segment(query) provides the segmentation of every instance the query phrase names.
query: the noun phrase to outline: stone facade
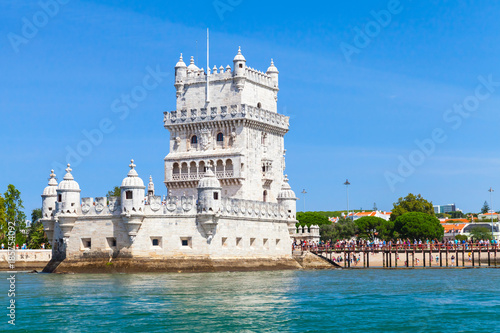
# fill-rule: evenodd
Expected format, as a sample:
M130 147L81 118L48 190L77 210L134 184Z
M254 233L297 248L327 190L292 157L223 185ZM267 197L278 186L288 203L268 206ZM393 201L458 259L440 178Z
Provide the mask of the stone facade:
M277 113L278 71L272 62L266 74L247 67L240 50L234 59L234 69L220 67L206 73L195 65L193 59L187 67L181 58L176 66L175 86L177 95L177 106L175 111L164 113L164 127L170 131L170 152L165 158L165 183L169 193L165 200L155 194L151 176L147 189L137 172L133 159L128 173L121 185L121 197L80 198L80 188L73 176L69 164L63 180L58 184L52 170L48 185L42 195L42 222L54 249L54 257L77 261L93 260L97 258L109 260L129 258L134 259L209 258L213 259L258 258L266 259L291 258L291 234L296 234L296 197L284 175L285 163L284 135L288 132L288 118Z

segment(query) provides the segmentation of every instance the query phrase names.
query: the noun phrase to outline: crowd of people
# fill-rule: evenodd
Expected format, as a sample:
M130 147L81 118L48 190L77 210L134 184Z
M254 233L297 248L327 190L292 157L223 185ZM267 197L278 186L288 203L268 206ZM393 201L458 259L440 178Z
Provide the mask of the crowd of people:
M27 250L28 248L26 243L22 244L20 248L19 244L16 244L16 250L22 249L20 250ZM5 245L3 242L1 245L1 250L5 250L6 248L5 249ZM41 245L41 249L45 249L45 243L42 243Z
M413 241L409 239L385 240L374 240L372 241L360 239L351 240L321 241L307 241L309 240L295 241L292 246L294 250L346 250L350 251L357 250L375 250L398 249L409 249L422 250L426 249L430 250L447 249L449 250L454 249L467 250L477 248L494 248L498 247L498 240L461 240L453 240L439 241L436 239L431 240L427 239L423 241L414 239Z

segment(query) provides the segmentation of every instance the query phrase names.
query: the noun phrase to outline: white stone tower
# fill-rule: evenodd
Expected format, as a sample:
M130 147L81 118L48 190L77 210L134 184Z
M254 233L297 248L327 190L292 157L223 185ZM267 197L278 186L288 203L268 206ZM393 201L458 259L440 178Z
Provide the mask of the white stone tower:
M170 152L165 158L165 183L171 195L180 196L184 194L196 196L198 181L203 178L208 166L213 164L215 177L221 182L223 197L270 202L276 202L282 183L285 165L284 158L284 136L288 131L289 126L288 117L277 114L278 72L273 61L266 73L248 67L240 48L233 61L234 67L216 67L207 74L203 69L198 69L192 57L189 67L184 63L182 55L175 67L175 84L177 95L177 106L175 111L165 112L164 125L170 132Z

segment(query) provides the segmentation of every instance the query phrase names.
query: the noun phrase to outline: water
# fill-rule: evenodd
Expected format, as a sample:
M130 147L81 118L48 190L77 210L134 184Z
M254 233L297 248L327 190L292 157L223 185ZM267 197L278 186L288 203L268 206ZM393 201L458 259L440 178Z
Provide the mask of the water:
M94 275L18 274L16 302L16 331L23 332L262 332L494 332L500 332L500 269L382 270L365 270L293 271L190 274L134 274ZM4 312L1 316L0 331L8 330L7 319L7 273L0 273L0 305Z

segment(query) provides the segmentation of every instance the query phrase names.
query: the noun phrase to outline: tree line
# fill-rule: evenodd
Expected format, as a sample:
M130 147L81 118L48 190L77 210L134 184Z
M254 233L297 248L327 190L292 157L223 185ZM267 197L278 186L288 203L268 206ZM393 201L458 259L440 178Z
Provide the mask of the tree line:
M43 224L38 220L42 218L42 213L40 208L32 210L31 219L32 222L30 228L26 228L26 220L27 218L23 210L24 209L23 202L21 198L21 193L14 185L9 184L6 191L2 195L0 192L0 243L3 243L7 249L7 243L8 223L13 222L15 226L15 238L16 244L20 247L24 244L26 244L28 248L35 249L41 248L41 244L45 244L45 248L51 248L43 228Z
M331 223L325 213L328 212L301 212L297 213L298 226L305 226L318 225L320 229L321 240L324 241L342 239L350 239L354 237L371 241L375 239L386 240L404 239L431 240L436 239L440 241L444 238L444 229L440 222L436 216L432 203L424 199L420 194L416 195L410 193L405 197L400 198L394 203L389 221L378 217L368 216L354 220L348 217L340 217L337 223ZM472 239L492 239L492 234L485 228L478 227L472 229L471 233Z

